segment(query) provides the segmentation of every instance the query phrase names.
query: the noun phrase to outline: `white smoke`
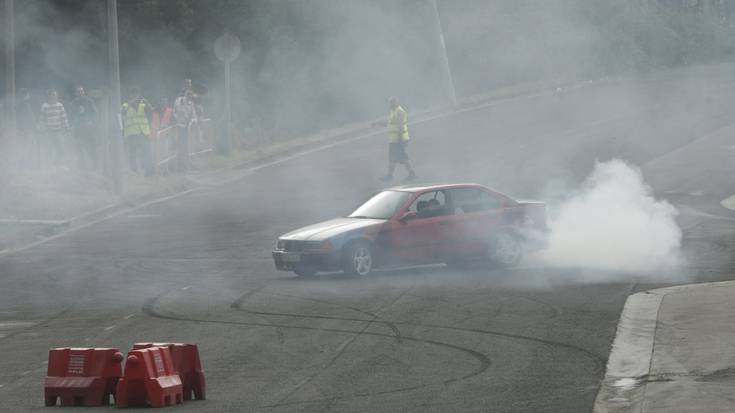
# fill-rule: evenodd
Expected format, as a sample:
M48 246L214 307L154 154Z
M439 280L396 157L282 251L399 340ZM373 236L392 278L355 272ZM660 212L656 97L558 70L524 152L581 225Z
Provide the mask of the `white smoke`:
M683 262L680 250L683 232L674 220L678 213L675 207L665 200L657 200L653 197L651 188L645 183L639 169L620 160L615 159L607 162L597 163L594 170L577 193L562 203L550 219L550 231L547 247L539 253L539 257L546 265L588 268L660 275L675 269Z

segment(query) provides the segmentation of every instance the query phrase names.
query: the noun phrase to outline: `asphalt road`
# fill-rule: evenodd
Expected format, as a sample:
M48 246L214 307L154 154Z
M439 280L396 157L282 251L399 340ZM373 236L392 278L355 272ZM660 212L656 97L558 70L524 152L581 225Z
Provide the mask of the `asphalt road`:
M137 341L178 341L198 343L208 382L208 399L175 407L177 411L235 411L302 412L403 411L586 412L592 408L623 303L630 292L668 284L647 274L614 274L582 269L549 269L537 264L506 271L477 268L459 272L440 266L382 271L363 279L327 274L304 280L274 270L270 255L276 236L290 229L346 213L384 185L376 179L385 172L386 140L380 136L334 147L254 172L226 185L210 185L188 195L134 211L0 260L0 412L44 411L42 394L48 348L64 346L118 347L126 352ZM596 161L618 156L640 165L733 121L735 78L724 72L702 69L634 82L603 83L499 103L411 126L411 155L422 181L475 181L519 197L544 197L553 202L560 189L577 186ZM689 272L695 280L730 279L733 223L686 215L681 217ZM668 193L674 201L702 210L717 199ZM671 181L687 173L685 168L671 168ZM111 408L71 409L63 411L103 411ZM735 192L723 182L723 194Z

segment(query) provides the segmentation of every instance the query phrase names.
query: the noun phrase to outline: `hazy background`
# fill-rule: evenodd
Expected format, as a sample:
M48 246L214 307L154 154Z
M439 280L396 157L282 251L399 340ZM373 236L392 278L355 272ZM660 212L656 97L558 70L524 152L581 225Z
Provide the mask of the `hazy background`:
M217 116L223 69L213 52L213 41L227 28L241 39L243 52L233 67L236 118L245 128L255 118L261 119L269 137L299 136L317 129L375 117L384 113L386 96L399 95L409 109L425 108L448 103L442 81L437 28L430 0L251 0L247 1L143 0L118 1L122 86L140 85L150 100L179 93L182 78L191 77L201 92L206 90L211 114ZM497 88L551 83L645 72L655 69L731 59L735 53L735 32L731 24L735 3L718 0L437 0L457 94L465 97ZM32 88L38 96L45 88L56 87L68 94L76 83L92 89L106 84L106 2L97 0L16 0L17 88Z

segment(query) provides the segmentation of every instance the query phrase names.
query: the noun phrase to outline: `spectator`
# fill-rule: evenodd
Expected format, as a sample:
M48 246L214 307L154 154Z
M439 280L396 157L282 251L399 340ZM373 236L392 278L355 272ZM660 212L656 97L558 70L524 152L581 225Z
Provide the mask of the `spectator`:
M46 102L42 104L40 112L39 123L40 128L43 134L43 142L39 145L41 153L47 153L51 163L57 165L63 160L64 154L64 148L66 139L69 134L70 128L66 112L62 103L58 99L58 95L57 91L53 89L49 89L46 94Z
M138 172L139 163L144 170L145 174L148 177L153 175L153 166L151 148L149 139L151 131L150 130L149 118L152 114L153 110L152 106L142 97L139 88L133 87L130 91L129 100L122 105L122 116L124 129L123 133L130 166L134 172Z
M178 140L177 141L177 168L179 172L185 172L191 168L191 164L189 154L189 129L193 122L197 121L197 113L193 98L193 91L190 89L184 89L181 96L176 99L174 104L173 113L174 123L177 129Z
M171 127L173 111L167 98L163 97L160 101L159 105L154 109L151 122L151 144L153 148L153 156L154 160L158 160L163 155L162 150L165 137L170 135L170 130L165 136L162 132Z
M74 134L80 171L81 170L96 169L98 164L97 157L97 144L96 140L97 126L97 109L94 101L87 96L83 86L78 86L75 91L75 98L71 104L70 115L72 127Z
M164 97L160 101L159 105L154 109L152 117L151 126L152 130L151 135L153 139L156 139L158 132L172 125L173 110L169 102L168 98Z

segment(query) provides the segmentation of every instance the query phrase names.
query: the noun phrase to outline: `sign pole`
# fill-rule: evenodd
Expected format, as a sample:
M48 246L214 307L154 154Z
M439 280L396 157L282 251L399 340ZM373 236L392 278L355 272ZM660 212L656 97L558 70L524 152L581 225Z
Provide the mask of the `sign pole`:
M16 92L15 69L15 44L14 21L14 0L5 0L6 38L6 87L7 105L6 120L9 131L14 135L16 124Z
M115 191L121 194L123 190L122 167L122 138L121 97L119 63L118 25L117 12L117 0L107 0L108 58L108 76L110 92L109 101L108 129L111 146L111 170Z
M453 107L457 105L457 97L450 65L447 53L445 40L444 38L442 25L438 8L437 0L430 0L433 11L435 29L437 33L437 37L436 39L438 54L442 63L444 81L447 95Z
M226 61L224 64L225 74L225 107L226 115L225 115L227 139L226 140L227 150L228 154L231 153L234 148L233 141L232 119L231 98L231 83L230 62Z
M216 57L224 63L225 85L225 127L227 136L222 143L226 152L229 154L234 149L232 120L231 97L231 62L237 59L240 53L240 39L226 31L225 33L215 41L214 50Z

